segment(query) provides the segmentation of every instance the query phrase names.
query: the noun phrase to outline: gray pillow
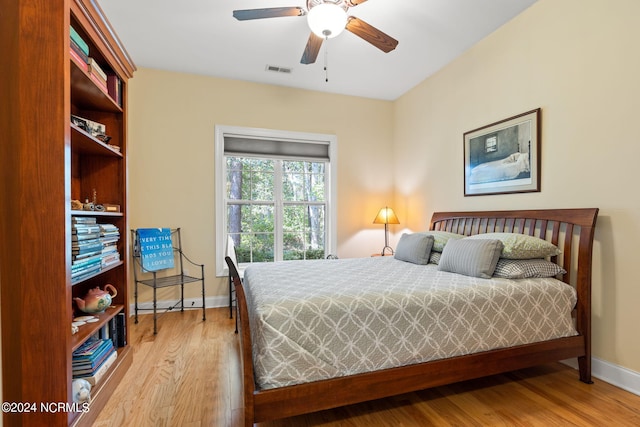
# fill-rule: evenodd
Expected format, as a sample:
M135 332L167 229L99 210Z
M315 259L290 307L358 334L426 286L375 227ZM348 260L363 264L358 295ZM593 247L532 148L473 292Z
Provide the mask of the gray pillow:
M499 240L481 239L483 240L459 239L460 240L450 239L445 246L438 267L439 270L461 274L474 277L485 278L491 278L495 269L503 248L503 243Z
M395 259L422 265L428 264L430 255L434 240L433 236L429 236L420 234L408 234L404 233L401 237L399 241L394 255Z

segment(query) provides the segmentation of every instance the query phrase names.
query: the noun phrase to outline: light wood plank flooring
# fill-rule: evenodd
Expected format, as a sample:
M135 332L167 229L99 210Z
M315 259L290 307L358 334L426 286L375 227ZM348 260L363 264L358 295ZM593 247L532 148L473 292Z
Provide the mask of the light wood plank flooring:
M421 426L640 426L640 397L596 379L592 386L578 382L576 371L558 363L432 389L292 418L259 424L260 427L285 427L323 426L328 427ZM228 319L228 309L208 309L206 322L201 321L201 311L196 310L166 314L158 322L158 336L152 334L152 315L143 315L138 325L131 324L131 337L134 353L133 366L96 421L95 426L196 426L237 427L242 426L237 337L233 332L235 321Z

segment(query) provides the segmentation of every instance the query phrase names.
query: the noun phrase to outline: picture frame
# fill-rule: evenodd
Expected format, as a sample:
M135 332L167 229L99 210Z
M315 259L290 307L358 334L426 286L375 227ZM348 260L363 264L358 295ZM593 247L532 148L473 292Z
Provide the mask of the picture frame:
M540 192L540 179L541 159L540 155L541 109L537 108L464 133L463 137L464 145L464 196L471 196L534 192Z

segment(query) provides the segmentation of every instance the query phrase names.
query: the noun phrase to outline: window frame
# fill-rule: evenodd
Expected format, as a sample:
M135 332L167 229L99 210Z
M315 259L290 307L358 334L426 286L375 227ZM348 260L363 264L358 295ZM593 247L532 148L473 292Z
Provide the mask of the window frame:
M300 142L311 142L328 143L329 160L325 167L325 179L330 180L325 188L326 210L325 214L326 226L325 249L328 254L336 254L337 218L337 135L256 128L221 125L216 125L214 139L215 197L215 219L216 277L223 277L228 275L228 269L224 260L227 244L227 230L226 175L226 158L224 152L224 136L236 136L259 139L278 140ZM301 158L298 160L318 161L318 160ZM243 271L243 266L238 266L239 270ZM282 200L278 200L274 203L282 203ZM283 224L274 224L281 228Z

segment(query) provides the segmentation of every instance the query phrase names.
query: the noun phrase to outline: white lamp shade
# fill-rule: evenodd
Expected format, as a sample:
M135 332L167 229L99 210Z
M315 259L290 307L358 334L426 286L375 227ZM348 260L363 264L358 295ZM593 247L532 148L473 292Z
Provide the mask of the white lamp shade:
M323 3L312 8L308 13L308 24L313 33L322 38L332 38L338 35L344 30L347 23L347 15L344 9L335 4L327 3Z

